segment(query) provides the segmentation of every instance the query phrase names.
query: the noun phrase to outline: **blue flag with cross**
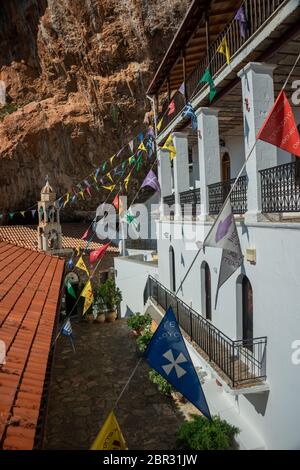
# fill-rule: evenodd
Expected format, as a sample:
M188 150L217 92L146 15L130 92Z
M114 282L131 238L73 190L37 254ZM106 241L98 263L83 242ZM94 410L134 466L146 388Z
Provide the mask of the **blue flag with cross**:
M177 389L183 395L192 403L209 419L211 419L209 408L198 376L191 359L173 311L170 306L165 315L161 321L150 342L144 354L150 366L154 369Z

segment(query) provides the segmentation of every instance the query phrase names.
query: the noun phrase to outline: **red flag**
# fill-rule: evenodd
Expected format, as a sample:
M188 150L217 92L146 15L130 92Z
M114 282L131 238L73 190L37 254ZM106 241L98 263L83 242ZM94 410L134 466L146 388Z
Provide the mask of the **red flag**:
M116 195L113 201L114 208L115 207L118 211L119 207L119 197L120 196Z
M92 196L91 192L90 187L86 187L86 190L90 196L91 198Z
M88 236L89 232L89 229L87 229L81 238L82 240L86 240Z
M299 157L300 157L300 141L299 132L296 125L292 109L286 96L283 89L279 94L270 112L256 138L272 144Z
M174 100L172 100L168 107L169 109L168 115L170 116L171 115L175 112L175 105Z
M108 242L108 243L104 245L100 248L96 250L90 252L90 263L92 264L98 260L98 258L104 254L110 244L110 242Z

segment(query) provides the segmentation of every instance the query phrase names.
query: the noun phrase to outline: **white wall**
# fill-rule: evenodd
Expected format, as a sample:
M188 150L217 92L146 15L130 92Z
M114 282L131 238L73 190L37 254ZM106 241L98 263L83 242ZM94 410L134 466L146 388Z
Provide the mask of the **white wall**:
M114 265L116 272L115 280L122 293L123 299L120 306L121 310L121 316L123 317L128 316L133 313L144 311L143 293L149 274L157 278L158 268L154 263L141 261L142 254L139 261L139 257L114 257Z
M257 260L256 266L244 260L244 266L239 270L221 287L216 310L214 310L214 301L220 263L221 251L214 248L206 248L205 253L200 254L183 286L183 300L197 311L201 311L201 302L200 267L203 260L207 261L211 269L212 292L212 322L232 339L236 339L237 331L236 279L242 271L248 276L253 289L254 327L254 337L267 336L267 381L271 387L269 393L251 395L238 398L235 404L239 411L260 433L266 444L267 448L300 449L300 436L299 432L300 412L299 396L300 384L300 366L293 365L291 360L292 350L292 342L300 338L300 252L299 248L300 232L300 224L275 224L270 223L253 226L237 226L244 256L247 247L256 248ZM159 279L165 286L170 287L169 258L169 245L174 247L176 262L177 287L196 253L186 249L185 240L175 240L171 235L171 241L166 238L158 241ZM171 224L180 226L174 222L169 225L160 221L162 234L170 230ZM177 227L179 234L182 229Z

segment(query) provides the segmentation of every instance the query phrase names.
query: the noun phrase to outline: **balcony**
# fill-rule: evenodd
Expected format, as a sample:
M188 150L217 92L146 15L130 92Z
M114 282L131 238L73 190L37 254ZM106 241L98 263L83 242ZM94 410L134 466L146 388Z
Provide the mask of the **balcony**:
M216 183L208 186L209 208L209 213L212 215L218 215L227 197L232 186L236 179L231 179L231 180L223 182ZM230 196L232 206L232 210L234 214L244 214L247 210L247 175L240 176Z
M191 217L195 218L200 212L200 207L199 207L201 203L200 188L190 190L186 191L180 193L180 203L182 212L182 216L187 217ZM197 209L197 205L198 207L198 212Z
M192 344L199 353L206 361L210 363L219 376L231 387L235 389L243 388L247 388L259 385L263 385L266 378L266 357L267 337L254 338L251 340L233 340L223 333L210 322L200 315L186 304L173 293L167 289L153 277L149 276L144 292L144 303L145 305L149 297L165 310L171 305L178 322L184 333L188 335Z
M260 171L261 183L262 212L266 213L300 212L300 159L298 159L294 162L285 164L265 169Z
M126 249L134 250L149 251L153 251L157 252L157 239L127 239L126 242Z
M285 0L246 0L244 3L246 16L248 23L248 32L246 38L241 37L239 30L239 25L237 21L233 21L231 28L225 28L228 45L231 53L231 57L242 49L244 45L269 19L274 12L285 3ZM187 100L191 100L197 94L204 89L207 85L199 82L202 77L209 62L211 75L215 78L218 74L226 65L225 57L221 54L217 54L216 52L224 36L224 31L218 37L211 45L207 55L201 60L193 71L186 77L186 96ZM161 134L168 126L182 111L186 103L185 98L178 90L171 99L175 105L175 113L169 115L165 112L168 106L167 102L158 119L158 122L163 119L160 131ZM209 58L212 58L211 62Z

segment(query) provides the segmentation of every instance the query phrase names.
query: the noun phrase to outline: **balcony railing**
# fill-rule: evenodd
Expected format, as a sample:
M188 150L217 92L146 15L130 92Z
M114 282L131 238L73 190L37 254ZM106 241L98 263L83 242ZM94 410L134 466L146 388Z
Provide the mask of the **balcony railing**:
M201 350L203 356L210 362L215 364L215 368L221 376L225 375L225 380L229 380L229 384L233 387L248 386L260 383L266 378L266 353L267 337L254 338L250 340L233 340L223 333L210 322L193 310L173 293L167 289L153 277L149 276L144 292L144 305L150 297L166 311L169 306L172 306L174 313L181 328L190 336L190 340L196 344Z
M212 215L219 214L220 211L227 197L232 186L236 179L231 179L231 180L223 182L216 183L208 186L209 206L209 213ZM244 176L240 176L230 196L232 207L233 213L238 214L244 214L247 210L247 175L242 175Z
M260 27L269 20L270 17L286 0L245 0L244 4L248 27L246 38L242 37L239 30L239 25L238 21L234 21L231 27L225 29L227 41L231 55L232 56L240 50L248 39L257 32ZM203 83L199 83L207 67L208 61L210 64L210 72L214 78L226 64L226 60L223 54L216 53L225 33L223 31L219 36L210 46L209 54L202 59L192 73L186 78L186 89L187 99L189 100L207 86ZM160 130L161 133L170 123L183 109L185 105L185 99L181 93L177 91L172 98L175 104L175 112L169 116L162 111L163 121ZM208 57L212 58L211 63ZM159 116L158 121L162 118Z
M186 191L180 193L180 201L182 213L183 216L189 216L196 217L200 212L200 205L201 201L200 192L200 188L190 190Z
M261 189L262 211L263 213L296 212L300 212L300 159L294 162L280 165L275 167L268 168L260 171L261 181Z
M126 249L138 250L153 251L157 251L157 239L127 239L126 242Z

